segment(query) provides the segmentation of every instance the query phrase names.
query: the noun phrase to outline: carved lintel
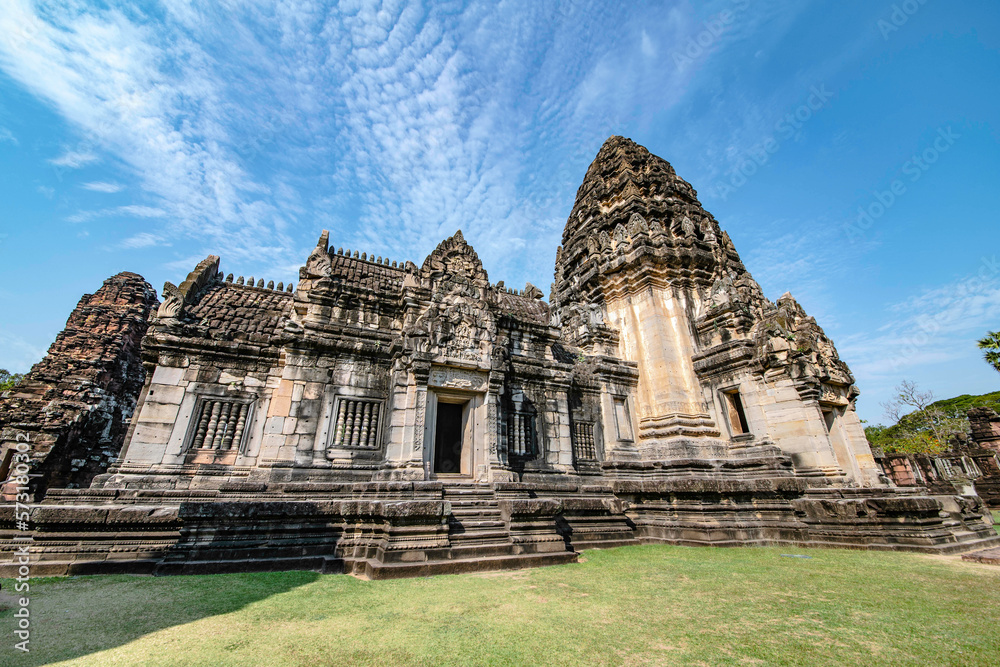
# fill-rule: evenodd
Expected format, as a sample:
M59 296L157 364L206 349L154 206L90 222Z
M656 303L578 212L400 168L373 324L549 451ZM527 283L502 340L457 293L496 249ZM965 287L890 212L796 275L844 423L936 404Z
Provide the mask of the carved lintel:
M431 370L428 380L428 385L434 387L463 390L473 392L485 392L488 385L488 375L484 373L462 369L436 367Z

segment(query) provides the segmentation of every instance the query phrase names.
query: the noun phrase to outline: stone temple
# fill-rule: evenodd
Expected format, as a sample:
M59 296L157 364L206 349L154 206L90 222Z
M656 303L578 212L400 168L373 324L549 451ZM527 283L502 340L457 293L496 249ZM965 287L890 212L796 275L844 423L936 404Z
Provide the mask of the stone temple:
M218 256L204 259L178 287L168 283L140 346L145 377L120 455L76 488L32 488L31 529L40 575L123 571L157 573L303 568L380 578L570 562L580 549L653 542L693 545L805 545L952 552L996 543L989 513L977 496L894 487L876 465L854 407L858 389L830 339L789 293L771 303L748 272L730 238L672 166L626 138L611 137L588 169L565 227L548 303L532 284L518 290L493 281L459 231L417 265L334 248L324 231L292 287L222 274ZM13 506L4 505L0 549L14 549ZM6 424L4 442L9 471L14 425Z

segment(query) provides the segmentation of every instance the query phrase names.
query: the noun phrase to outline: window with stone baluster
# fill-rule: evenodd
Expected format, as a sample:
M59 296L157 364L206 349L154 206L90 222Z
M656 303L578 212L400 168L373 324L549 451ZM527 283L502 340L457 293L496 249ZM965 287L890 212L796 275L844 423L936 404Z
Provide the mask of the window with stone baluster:
M244 445L251 421L254 404L252 399L219 398L206 396L199 398L196 408L196 416L189 437L189 450L212 450L219 452L239 452Z
M383 409L383 400L340 396L334 407L334 427L331 435L330 448L377 449L380 445L381 426Z
M592 421L586 421L574 420L571 433L574 461L579 462L596 462L597 458L596 446L594 433L596 424Z

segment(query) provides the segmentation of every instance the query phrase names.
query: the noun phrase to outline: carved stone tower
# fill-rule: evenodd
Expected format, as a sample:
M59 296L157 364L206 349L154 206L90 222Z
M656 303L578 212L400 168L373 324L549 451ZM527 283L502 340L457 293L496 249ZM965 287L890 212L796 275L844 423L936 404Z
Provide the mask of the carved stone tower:
M857 393L852 377L826 335L789 295L771 304L745 268L728 235L701 205L693 188L676 174L670 164L628 139L615 136L604 144L586 175L565 228L557 258L552 306L563 315L564 335L586 348L578 333L579 303L598 313L617 334L617 355L638 365L639 381L635 397L637 430L634 453L620 447L614 456L656 459L689 456L714 458L777 442L802 474L867 484L876 480L876 470L852 405Z

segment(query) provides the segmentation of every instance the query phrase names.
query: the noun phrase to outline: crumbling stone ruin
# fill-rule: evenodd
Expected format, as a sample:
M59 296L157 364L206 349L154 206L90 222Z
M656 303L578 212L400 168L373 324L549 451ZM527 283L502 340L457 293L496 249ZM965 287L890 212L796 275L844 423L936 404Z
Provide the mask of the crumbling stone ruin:
M41 497L48 487L76 488L89 486L94 476L105 471L121 450L145 375L140 358L140 343L147 330L149 317L158 302L154 289L137 274L124 272L106 280L97 292L83 296L43 360L36 364L19 384L0 398L0 480L8 480L18 437L30 444L31 479L30 492L33 498ZM0 486L4 500L12 500L16 493L12 482Z
M567 562L581 549L650 542L696 545L788 544L950 552L997 542L988 513L977 497L892 487L883 482L853 407L859 390L828 336L789 294L769 302L743 264L731 240L669 164L626 138L611 137L589 168L565 227L549 303L534 285L515 290L493 281L460 231L440 244L420 265L332 247L324 231L292 287L223 275L218 257L209 256L177 287L169 283L141 348L147 374L129 436L118 460L87 489L53 489L30 513L39 575L118 571L166 573L303 568L380 578ZM13 523L7 506L2 540L0 548L10 550Z
M953 439L947 452L939 454L889 453L875 451L876 460L887 479L893 484L904 487L923 487L932 492L945 494L954 492L980 496L990 507L1000 507L1000 417L992 408L978 407L968 410L970 429L968 436Z

